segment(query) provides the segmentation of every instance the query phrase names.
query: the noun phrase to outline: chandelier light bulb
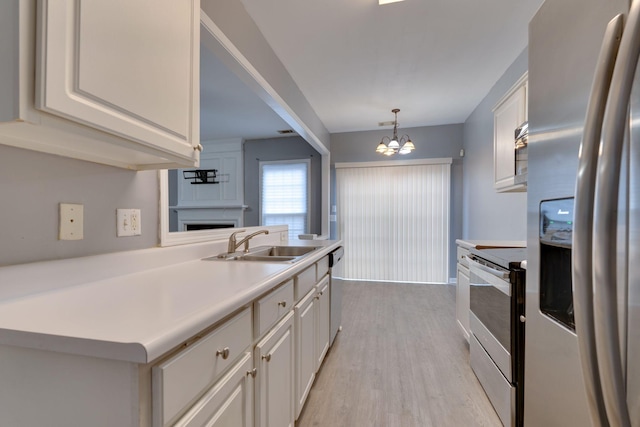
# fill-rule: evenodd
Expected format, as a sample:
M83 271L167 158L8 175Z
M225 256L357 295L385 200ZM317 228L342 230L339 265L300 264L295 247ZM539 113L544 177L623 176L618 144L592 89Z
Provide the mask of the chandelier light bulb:
M408 150L408 152L415 150L415 147L412 141L409 139L403 146L402 148Z

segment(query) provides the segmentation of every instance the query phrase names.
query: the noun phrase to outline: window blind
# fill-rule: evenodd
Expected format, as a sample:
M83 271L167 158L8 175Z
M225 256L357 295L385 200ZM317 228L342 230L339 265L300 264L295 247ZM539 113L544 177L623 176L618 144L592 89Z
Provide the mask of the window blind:
M338 224L340 236L345 245L343 272L345 279L361 280L436 283L448 283L449 247L450 163L442 164L410 165L399 166L338 168L336 172L337 182Z
M260 196L261 224L265 226L287 224L289 228L289 239L297 239L299 234L307 234L309 211L309 169L310 163L307 159L290 162L261 162L260 167L261 171Z

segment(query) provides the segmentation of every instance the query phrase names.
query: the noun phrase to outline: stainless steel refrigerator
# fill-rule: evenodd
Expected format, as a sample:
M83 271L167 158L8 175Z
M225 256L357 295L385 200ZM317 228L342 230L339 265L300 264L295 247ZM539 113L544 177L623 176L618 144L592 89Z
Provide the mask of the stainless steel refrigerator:
M524 418L524 427L581 426L640 426L640 74L637 69L640 46L640 0L546 0L529 25L529 104L527 269Z

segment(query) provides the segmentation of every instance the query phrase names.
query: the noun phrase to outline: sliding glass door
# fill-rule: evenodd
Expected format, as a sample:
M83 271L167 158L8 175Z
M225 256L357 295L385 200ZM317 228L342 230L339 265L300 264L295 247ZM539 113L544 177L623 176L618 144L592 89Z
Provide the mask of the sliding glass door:
M338 225L339 237L345 242L346 254L344 260L344 277L348 279L361 280L436 283L448 283L449 249L450 159L438 159L433 163L425 164L385 162L380 165L367 163L336 164Z

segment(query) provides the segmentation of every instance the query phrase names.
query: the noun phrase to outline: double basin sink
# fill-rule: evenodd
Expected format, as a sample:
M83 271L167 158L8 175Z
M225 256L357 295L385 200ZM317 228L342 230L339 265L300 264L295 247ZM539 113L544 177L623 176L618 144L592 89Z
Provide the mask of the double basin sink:
M203 259L205 260L232 261L247 261L274 262L295 263L319 248L318 247L304 246L260 246L251 249L247 252L224 253L211 257Z

